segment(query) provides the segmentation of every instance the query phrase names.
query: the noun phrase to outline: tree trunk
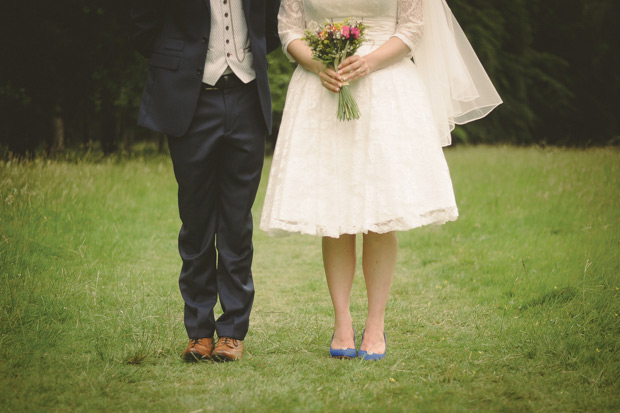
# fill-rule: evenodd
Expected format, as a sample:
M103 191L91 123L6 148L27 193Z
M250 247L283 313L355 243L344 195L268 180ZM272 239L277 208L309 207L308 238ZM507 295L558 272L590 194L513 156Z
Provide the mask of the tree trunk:
M52 119L52 135L53 141L51 147L52 153L62 152L64 150L65 138L65 130L61 107L58 104L54 106L54 111Z
M119 129L118 134L121 138L121 143L122 151L127 153L131 152L132 147L134 140L134 133L135 129L132 126L128 125L127 118L126 114L123 113L119 122Z
M102 132L101 139L103 152L106 156L114 153L118 149L117 134L117 124L113 106L111 100L107 94L104 94L102 101L102 109L101 118L103 123L101 128Z

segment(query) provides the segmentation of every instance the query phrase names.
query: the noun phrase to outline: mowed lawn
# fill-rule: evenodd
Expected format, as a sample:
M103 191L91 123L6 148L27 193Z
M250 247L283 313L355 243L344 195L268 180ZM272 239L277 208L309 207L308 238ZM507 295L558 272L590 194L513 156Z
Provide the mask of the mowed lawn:
M168 158L65 162L41 160L27 163L0 162L0 411L310 411L620 411L620 150L612 149L571 150L504 147L457 147L446 150L461 216L457 222L399 233L399 259L386 319L388 358L380 363L332 360L327 353L333 327L331 305L323 273L319 238L295 235L273 239L256 229L254 271L256 296L244 361L225 364L186 364L179 357L187 342L182 320L183 305L177 282L180 263L175 244L180 223L176 203L176 185ZM363 277L358 266L352 303L359 344L366 308ZM269 169L268 157L254 213L257 227Z

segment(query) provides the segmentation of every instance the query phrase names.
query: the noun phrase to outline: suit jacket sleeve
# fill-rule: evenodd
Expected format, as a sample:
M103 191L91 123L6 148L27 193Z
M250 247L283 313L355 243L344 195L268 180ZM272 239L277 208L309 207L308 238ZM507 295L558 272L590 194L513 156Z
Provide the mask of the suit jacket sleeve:
M136 50L146 57L151 56L154 43L161 30L163 24L165 0L132 0L130 14L132 30L131 37L131 42Z
M280 0L267 0L266 21L265 32L267 48L267 53L272 52L280 46L280 41L278 33L278 18L277 18L280 6Z

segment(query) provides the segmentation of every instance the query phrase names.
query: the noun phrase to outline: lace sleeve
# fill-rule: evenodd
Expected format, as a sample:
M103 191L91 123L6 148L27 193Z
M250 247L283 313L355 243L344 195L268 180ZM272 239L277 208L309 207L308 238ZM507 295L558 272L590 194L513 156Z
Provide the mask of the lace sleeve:
M305 29L303 6L303 0L282 0L278 16L278 30L284 53L290 61L294 62L293 57L288 52L288 45L294 40L302 38L304 35L304 27Z
M411 56L413 56L413 52L420 41L422 37L424 20L422 2L428 0L398 0L398 10L396 30L394 36L402 40L411 50Z

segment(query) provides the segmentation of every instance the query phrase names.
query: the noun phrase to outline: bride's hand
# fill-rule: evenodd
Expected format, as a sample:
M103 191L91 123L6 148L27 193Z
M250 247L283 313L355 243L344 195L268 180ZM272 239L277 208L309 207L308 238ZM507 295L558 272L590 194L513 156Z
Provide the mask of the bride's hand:
M334 70L330 68L326 68L318 73L321 80L322 86L330 91L338 94L342 86L342 77Z
M341 64L338 72L342 77L342 81L352 81L366 76L371 73L371 69L366 58L360 56L354 55L345 59Z

